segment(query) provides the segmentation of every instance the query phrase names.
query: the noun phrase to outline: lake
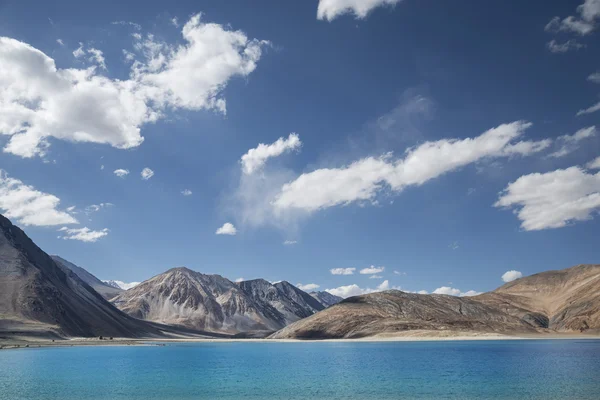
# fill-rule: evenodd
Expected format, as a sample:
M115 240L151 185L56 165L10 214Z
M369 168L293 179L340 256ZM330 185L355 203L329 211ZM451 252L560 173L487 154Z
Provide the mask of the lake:
M8 350L0 351L0 400L124 400L279 399L377 399L600 399L600 340L518 340L505 341L378 342L326 342L278 343L250 342L175 344L165 346L79 347Z

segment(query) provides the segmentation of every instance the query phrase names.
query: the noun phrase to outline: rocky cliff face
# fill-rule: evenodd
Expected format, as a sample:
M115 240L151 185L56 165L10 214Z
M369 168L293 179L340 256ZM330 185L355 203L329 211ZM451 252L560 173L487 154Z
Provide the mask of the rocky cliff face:
M163 323L216 332L236 333L262 331L274 331L313 313L322 307L307 294L287 283L280 285L280 289L264 280L257 280L234 283L218 275L207 275L184 268L175 268L144 282L114 298L113 303L123 311L134 317Z
M343 300L343 298L331 294L325 291L321 291L317 292L311 292L310 295L315 299L318 301L326 308L330 306L338 303Z
M280 339L287 338L310 339L343 338L356 338L414 330L494 332L498 333L517 332L536 333L534 327L518 318L504 313L494 308L468 298L461 298L443 295L423 295L406 293L394 290L348 298L314 315L290 325L270 337Z
M581 265L558 271L549 271L522 278L506 284L498 289L473 298L475 300L496 308L508 314L513 315L528 321L540 327L559 332L575 332L600 331L600 265Z
M104 298L109 300L123 291L118 285L110 285L100 280L83 268L76 265L56 255L52 255L51 258L59 265L72 271L83 281L92 287L97 292L103 296Z
M0 215L0 336L74 336L85 337L98 336L129 337L156 337L163 336L168 328L137 320L119 311L69 269L59 265L28 238L25 233L4 217Z

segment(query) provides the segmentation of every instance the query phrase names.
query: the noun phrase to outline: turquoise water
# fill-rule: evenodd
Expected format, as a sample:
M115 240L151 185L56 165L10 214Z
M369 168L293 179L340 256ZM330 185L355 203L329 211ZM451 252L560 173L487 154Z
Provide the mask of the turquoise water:
M146 400L297 399L383 400L396 399L600 399L600 340L546 340L541 341L507 341L356 343L238 343L176 344L163 347L80 347L10 350L0 351L0 400L125 400L142 399Z

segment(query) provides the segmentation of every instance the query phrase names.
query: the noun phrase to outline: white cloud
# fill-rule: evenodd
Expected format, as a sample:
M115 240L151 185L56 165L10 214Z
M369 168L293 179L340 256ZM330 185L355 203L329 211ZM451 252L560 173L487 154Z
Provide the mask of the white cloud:
M594 83L600 83L600 71L593 73L592 74L588 76L587 80L588 80Z
M59 38L59 39L56 40L56 41L59 45L64 47L65 44L64 44L63 40Z
M113 282L117 284L121 289L127 290L132 288L140 284L142 282L129 282L129 283L117 280L103 280L104 283Z
M86 207L85 210L86 213L89 214L93 212L97 212L105 208L114 206L115 205L109 202L105 203L93 204ZM71 207L70 206L67 210L68 212Z
M395 270L392 272L396 275L406 275L406 273L404 272L402 272Z
M361 19L366 17L373 9L384 5L393 6L400 2L402 0L319 0L317 15L317 19L331 21L344 14L353 13L356 17Z
M231 223L227 222L215 232L218 235L236 235L237 231L236 227Z
M503 157L518 155L527 155L543 150L550 145L549 139L538 142L514 142L532 124L520 121L504 124L489 130L477 137L464 139L445 139L433 142L427 142L408 150L403 158L392 160L391 155L385 155L379 158L369 157L361 159L345 167L339 168L324 168L300 175L295 181L284 184L272 205L279 211L297 209L310 212L339 205L345 205L359 201L374 201L377 193L387 186L393 191L399 192L409 186L420 185L442 175L486 158Z
M107 69L104 56L102 51L94 48L91 48L87 51L90 56L89 59L90 62L94 62L98 64L99 67L105 70Z
M152 169L148 168L144 168L141 172L141 178L144 180L148 180L154 176L154 172Z
M372 266L360 270L360 274L369 274L367 275L377 274L383 272L385 269L385 267L376 267L372 265Z
M578 143L583 140L589 138L596 136L596 130L595 126L588 127L578 130L575 134L571 135L564 135L557 138L556 142L560 147L554 152L548 155L552 157L556 158L564 156L578 149L579 145Z
M578 50L586 47L585 45L580 43L573 39L565 41L561 43L553 39L546 44L546 46L550 52L560 54L565 53L571 50Z
M60 238L67 240L76 240L84 242L95 242L101 238L108 235L108 229L104 229L97 231L91 230L87 227L79 228L72 228L62 227L57 231L63 232L63 236L57 236Z
M114 25L132 26L135 30L141 30L141 28L142 28L140 24L128 21L115 21L111 23Z
M561 20L560 17L555 17L546 25L545 30L551 32L567 31L576 33L582 36L588 35L597 28L597 21L600 17L600 0L584 0L584 3L578 6L576 10L579 16L569 16Z
M84 56L85 55L85 51L83 48L83 43L79 42L79 47L72 53L75 58L80 58Z
M512 270L505 272L501 277L504 282L510 282L520 278L523 276L521 272L519 271L513 270Z
M388 280L384 280L380 285L373 289L369 288L362 288L355 284L343 286L337 288L329 289L324 290L331 294L344 298L360 295L378 292L394 289L399 290L399 287L391 287Z
M483 292L479 292L472 290L470 290L466 292L462 292L461 290L454 288L445 286L441 286L443 287L438 288L433 291L433 294L440 294L454 296L464 297L475 296L480 294ZM427 292L421 290L420 294L427 294Z
M495 203L495 207L514 208L524 230L530 231L564 227L571 222L588 220L592 218L593 213L600 209L600 171L596 174L589 174L579 167L571 167L564 170L560 169L546 173L535 173L523 176L508 185L504 191L500 193L499 200Z
M319 288L321 286L313 283L305 284L306 285L299 283L295 286L301 290L308 292L313 291Z
M6 171L0 169L0 208L6 217L26 226L49 226L67 224L77 224L78 222L74 217L67 212L58 209L60 199L53 195L39 191L17 179L9 177Z
M243 282L245 279L242 277L235 279L235 282L240 283L238 282Z
M456 241L455 241L448 245L448 247L452 250L456 250L460 247L458 242Z
M118 169L113 172L116 176L122 178L128 175L129 174L129 170L123 169Z
M421 294L425 295L429 294L428 291L424 290L421 290L417 292L417 294Z
M268 145L261 143L255 148L248 150L248 152L241 157L242 170L246 174L250 174L262 168L269 158L276 157L286 152L299 149L302 144L297 134L291 133L286 140L282 136L276 141Z
M178 18L177 17L173 17L170 21L172 25L178 28L179 26Z
M293 240L286 240L282 243L285 245L293 245L297 244L297 241Z
M586 114L590 114L595 112L600 111L600 102L599 102L595 104L586 109L582 109L577 112L577 116L581 116Z
M590 169L600 169L600 156L594 160L590 162L585 166Z
M192 191L188 189L185 189L181 191L181 194L184 196L190 196L192 195Z
M370 279L380 279L384 278L380 275L373 275L368 278Z
M98 67L61 69L56 67L54 60L36 48L15 39L0 36L0 63L3 67L3 75L0 81L0 134L11 136L3 151L24 157L43 156L49 145L48 138L80 142L100 143L123 149L139 146L143 141L141 127L165 117L167 112L178 109L195 110L210 110L226 113L226 101L221 94L231 78L247 76L254 71L268 42L250 39L241 31L233 31L222 25L201 22L200 15L195 15L182 27L183 45L172 45L156 42L152 35L140 36L135 44L136 58L132 63L129 80L112 79L98 74ZM73 54L81 60L87 54L97 63L103 64L103 56L99 51L85 50L82 44Z
M330 270L330 273L333 275L353 275L356 269L357 268L334 268Z

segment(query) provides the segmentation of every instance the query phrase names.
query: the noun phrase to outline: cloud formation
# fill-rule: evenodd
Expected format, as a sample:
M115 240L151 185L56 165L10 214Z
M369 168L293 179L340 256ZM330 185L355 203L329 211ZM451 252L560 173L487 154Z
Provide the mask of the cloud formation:
M224 89L233 77L245 77L254 71L268 42L248 38L242 31L234 31L223 25L202 22L200 14L192 16L182 29L183 45L177 45L157 42L153 36L136 33L134 49L128 58L132 61L129 80L111 79L98 73L105 67L103 55L98 49L84 50L83 45L73 53L81 60L87 53L95 65L81 69L59 69L52 58L26 43L7 37L0 37L0 63L3 67L3 74L0 80L0 134L11 136L3 151L27 158L44 155L49 145L48 138L80 142L100 143L123 149L139 146L143 141L141 127L165 117L167 111L180 109L191 110L210 110L226 113L226 102L222 95Z
M129 174L129 170L123 169L118 169L113 172L117 177L123 178Z
M511 282L522 277L523 276L521 272L519 271L514 270L510 270L506 272L501 277L504 282Z
M273 143L269 144L260 143L256 148L251 149L241 157L242 171L246 174L251 174L260 169L261 169L269 158L276 157L286 152L297 150L301 147L302 144L297 133L290 133L287 139L281 137Z
M579 142L585 139L590 138L595 136L597 132L595 126L585 128L581 129L572 135L565 135L557 137L556 143L560 146L557 150L549 155L549 157L559 158L564 156L578 149L579 147Z
M559 54L565 53L571 50L578 50L586 47L585 45L580 43L576 40L572 39L562 42L557 42L559 41L552 39L554 40L549 41L546 46L550 52L554 53Z
M493 205L509 209L514 209L523 229L527 231L531 231L565 227L571 222L588 220L592 218L594 212L600 210L600 172L595 174L587 172L581 168L575 166L565 169L560 169L546 173L535 173L522 176L508 185L504 191L500 193L499 200Z
M59 209L60 198L53 195L37 190L33 187L25 184L18 179L9 177L7 172L0 169L0 208L6 217L13 220L18 223L27 226L50 226L68 224L77 224L78 222L74 217L67 212Z
M376 267L372 265L373 266L371 266L367 268L361 269L359 273L364 275L365 274L371 275L373 274L377 274L383 272L385 269L385 267Z
M516 141L531 124L523 121L508 123L489 130L477 137L464 139L444 139L433 142L426 142L414 148L408 149L404 157L394 160L390 154L377 158L368 156L342 168L325 168L302 174L296 179L283 185L280 192L272 203L276 210L281 211L295 209L311 212L335 206L349 204L362 201L372 202L380 191L387 187L397 193L408 187L421 185L437 177L486 158L494 158L533 154L545 149L551 144L551 140L533 141Z
M144 180L148 180L154 176L154 172L152 169L148 168L144 168L141 172L141 178Z
M86 227L80 228L72 228L62 227L57 231L62 232L62 236L60 235L57 237L67 240L76 240L84 242L95 242L99 240L99 239L108 235L109 230L105 228L105 229L95 231L90 229Z
M236 235L237 231L236 227L231 223L227 222L221 227L217 229L215 233L218 235L232 235L230 236Z
M308 284L303 284L299 283L295 285L301 290L308 292L313 291L319 288L320 286L320 285L312 283Z
M356 268L334 268L329 270L332 275L353 275Z
M388 280L384 280L380 285L373 289L369 288L362 288L355 284L343 286L337 288L329 289L324 290L333 295L338 296L344 298L366 294L371 293L383 291L391 289L390 285ZM392 289L400 289L395 287Z
M479 292L472 290L468 290L470 291L463 292L460 290L455 288L444 286L438 288L433 291L433 294L440 294L454 296L464 297L475 296L480 294L483 292ZM419 294L427 294L426 292L422 293L420 292Z
M593 32L598 26L597 22L600 17L600 0L584 0L584 3L578 6L576 10L578 15L576 16L569 16L563 19L559 17L555 17L546 25L545 29L546 31L555 33L563 31L575 33L581 36L587 35Z
M357 18L362 19L366 17L373 9L383 6L393 6L399 3L402 0L319 0L317 15L317 19L331 21L340 16L349 13L353 13Z

